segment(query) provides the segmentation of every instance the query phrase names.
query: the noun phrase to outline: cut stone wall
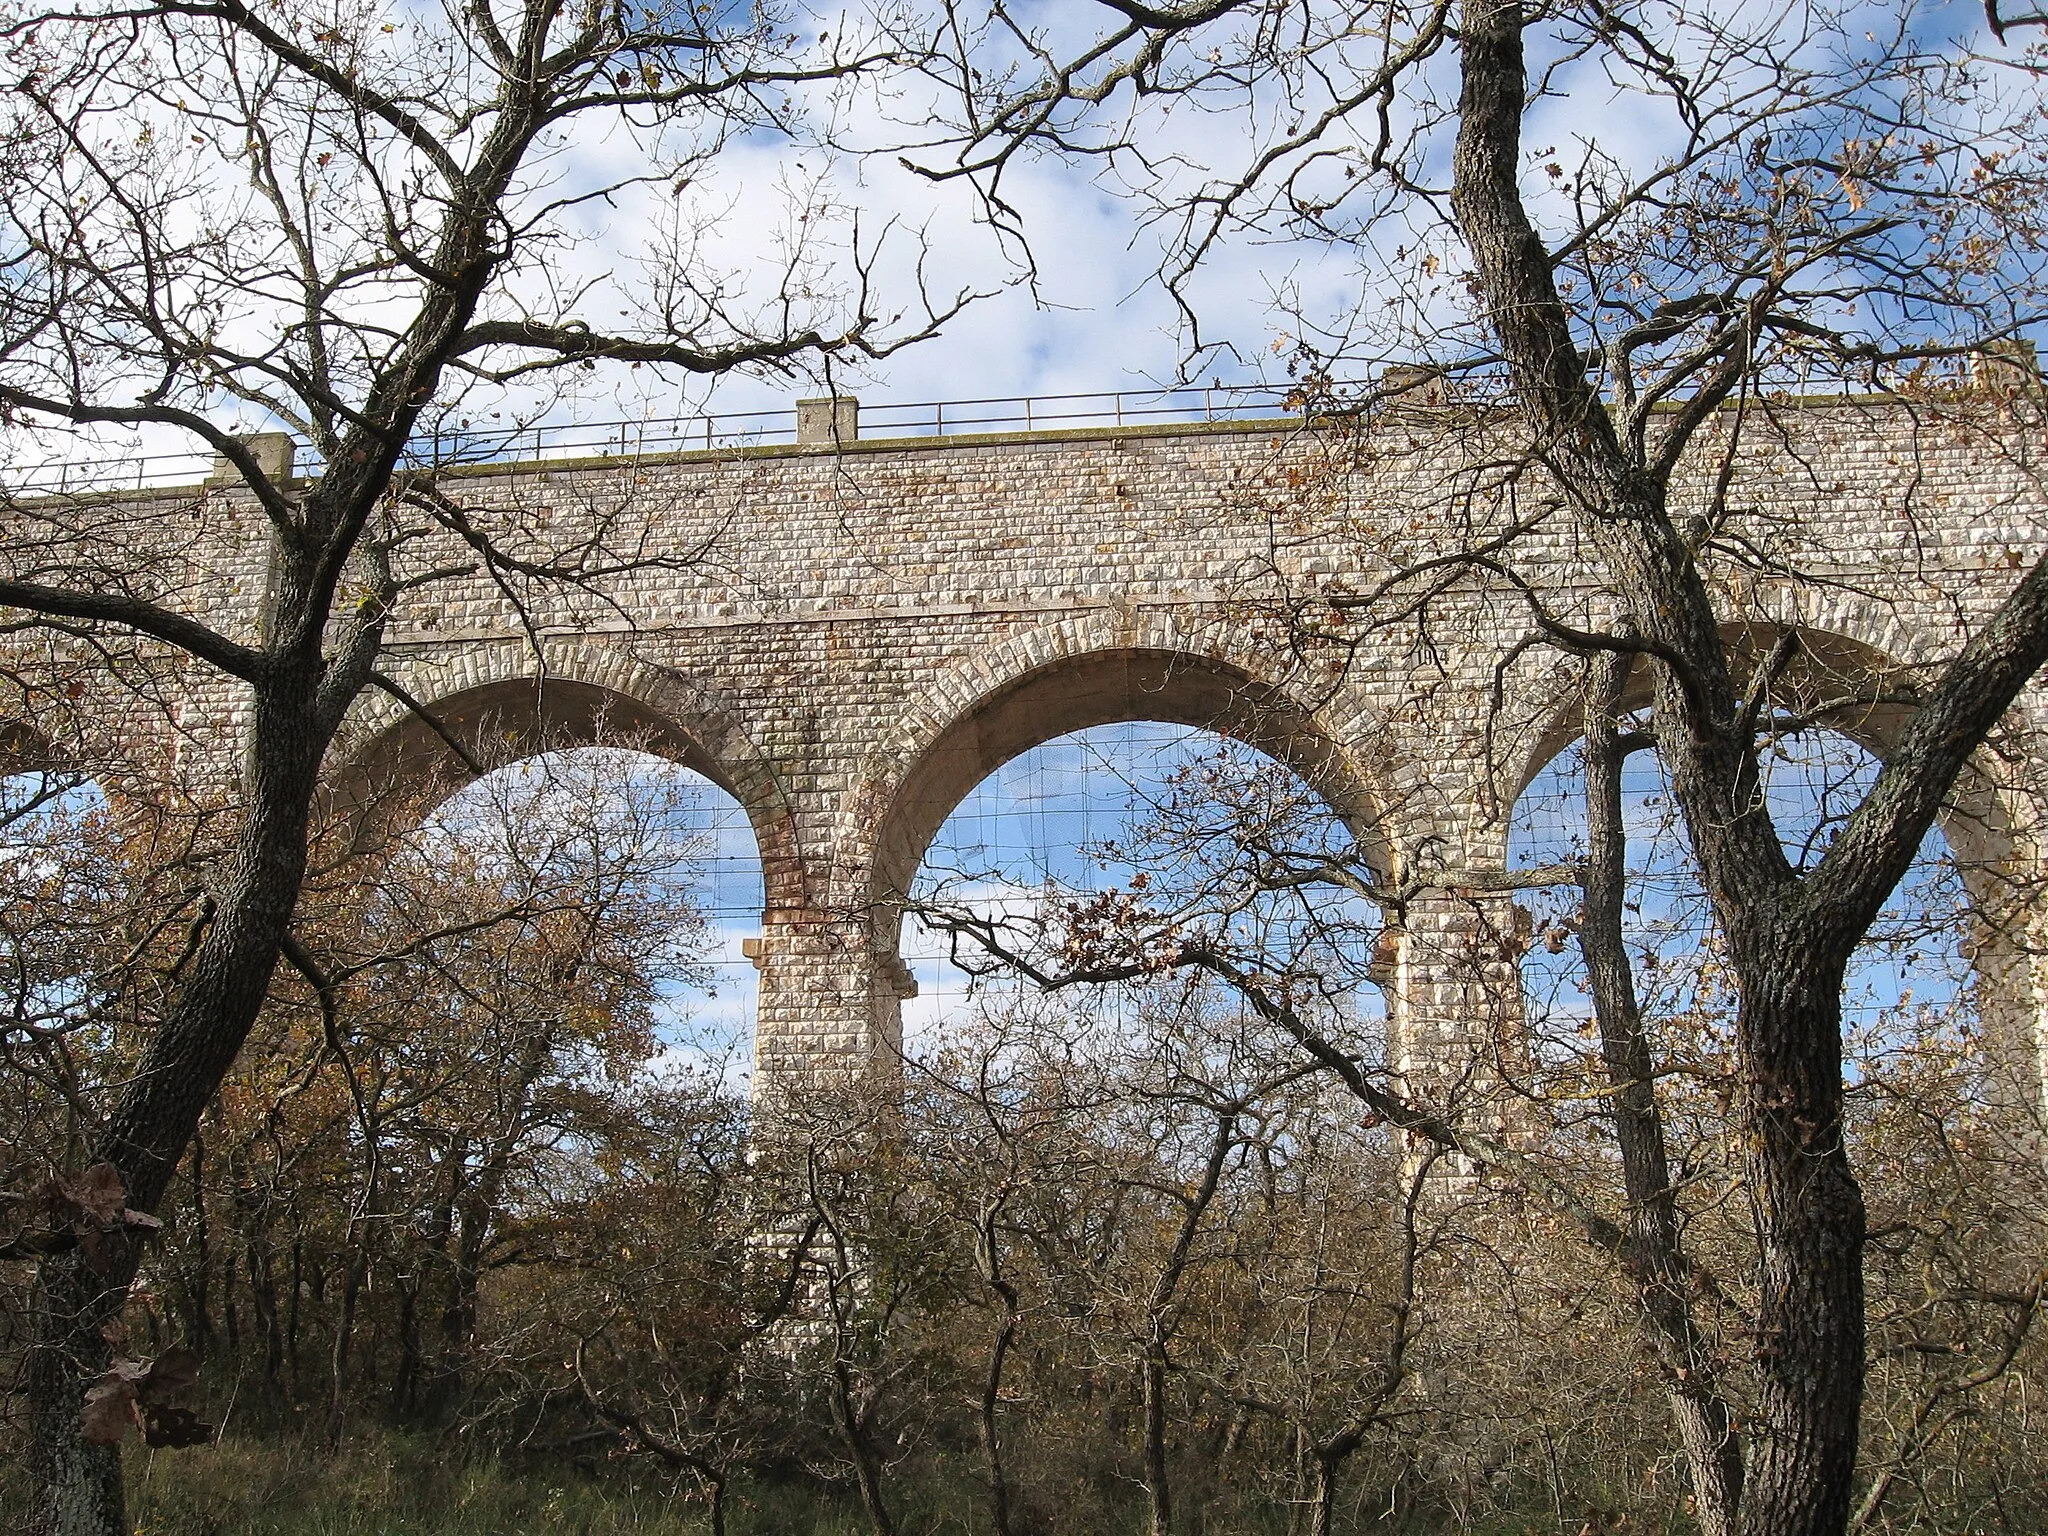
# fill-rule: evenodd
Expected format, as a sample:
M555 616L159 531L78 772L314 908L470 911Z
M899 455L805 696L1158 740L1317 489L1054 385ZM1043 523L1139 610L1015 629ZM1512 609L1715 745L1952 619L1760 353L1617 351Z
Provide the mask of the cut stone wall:
M1541 479L1496 468L1514 457L1496 425L1462 410L1413 411L1359 430L1264 423L897 441L860 440L851 409L826 405L796 447L462 469L442 483L478 524L536 556L596 536L629 567L580 589L454 577L420 587L393 616L386 671L450 719L587 734L601 717L633 725L734 793L750 815L767 867L756 1083L777 1094L822 1070L862 1070L894 1044L906 974L893 952L900 889L957 798L1006 758L1077 726L1141 717L1218 727L1283 756L1330 798L1383 863L1497 864L1514 794L1572 732L1564 668L1530 638L1530 603L1504 581L1459 583L1372 631L1331 607L1327 594L1369 590L1400 564L1441 556L1513 518L1533 525L1506 557L1552 614L1595 623L1608 606L1570 518ZM1680 479L1677 504L1707 517L1718 497L1726 623L1761 649L1782 625L1810 636L1809 692L1883 668L1928 669L1950 656L2048 543L2048 501L2031 456L2041 433L1977 405L1939 412L1840 402L1787 408L1732 447L1704 436L1700 468ZM239 634L253 633L263 577L252 506L233 488L212 484L109 501L153 553L163 588ZM1444 1064L1501 1028L1475 999L1473 952L1503 943L1500 904L1444 899L1418 915L1393 964L1396 1060ZM1972 789L1986 857L2038 865L2048 696L2037 681ZM443 750L388 697L366 698L336 754L337 795L376 776L426 770ZM197 775L233 761L239 690L187 666L173 682L178 759ZM2041 961L2014 950L1991 965L2023 1009L2048 1072ZM402 553L420 571L458 562L459 548L424 540Z

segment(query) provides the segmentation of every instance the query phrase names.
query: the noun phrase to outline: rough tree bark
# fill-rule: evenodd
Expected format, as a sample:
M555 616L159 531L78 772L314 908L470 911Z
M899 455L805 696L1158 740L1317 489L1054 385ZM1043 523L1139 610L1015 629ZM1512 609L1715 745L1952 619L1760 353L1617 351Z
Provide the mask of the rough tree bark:
M1850 1511L1864 1375L1863 1198L1844 1143L1840 988L1850 953L1903 873L1965 761L2048 656L2048 568L2035 566L1927 696L1867 799L1812 873L1802 878L1789 863L1757 785L1756 746L1706 583L1666 504L1668 470L1641 461L1620 442L1605 402L1590 382L1548 254L1523 205L1519 180L1527 83L1522 36L1533 15L1519 0L1474 0L1463 8L1460 47L1462 79L1451 198L1537 454L1562 488L1606 567L1607 583L1635 634L1611 637L1619 650L1647 653L1655 685L1655 730L1738 980L1742 1100L1738 1113L1761 1211L1761 1297L1756 1356L1761 1385L1736 1527L1755 1536L1824 1536L1844 1530ZM1711 410L1742 376L1732 367L1703 379L1690 411Z
M1717 1383L1717 1368L1694 1320L1690 1294L1692 1278L1681 1241L1675 1191L1656 1091L1655 1065L1624 943L1627 839L1623 813L1622 770L1628 751L1617 714L1631 658L1609 651L1591 659L1586 689L1585 750L1587 848L1579 939L1585 958L1611 1096L1609 1100L1629 1208L1627 1264L1639 1289L1646 1326L1666 1375L1667 1392L1694 1490L1696 1517L1704 1536L1732 1536L1744 1475L1742 1448L1732 1412Z
M566 210L599 205L652 179L675 193L741 129L793 132L792 94L898 64L904 40L844 31L812 41L724 13L561 6L534 0L345 19L219 0L14 16L6 44L25 72L5 107L10 164L0 178L11 279L0 299L0 411L72 434L154 427L223 458L253 505L268 582L260 635L239 641L120 566L127 547L95 545L97 500L12 498L0 558L0 603L20 622L182 654L239 687L246 703L234 849L213 871L204 931L86 1154L113 1166L135 1212L157 1207L200 1117L249 1034L290 937L324 760L357 696L372 683L388 612L417 576L394 576L391 555L431 536L462 550L464 569L583 584L670 556L510 556L421 470L400 471L424 414L461 391L616 361L706 376L754 366L787 373L815 356L870 354L933 331L958 302L879 345L862 275L818 304L796 265L756 330L682 260L668 265L621 326L592 325L576 312L588 292L556 284L547 252ZM142 1255L120 1232L92 1250L52 1253L42 1264L26 1374L34 1530L44 1536L123 1536L118 1451L82 1440L82 1396L110 1363L108 1336ZM637 136L649 160L570 191L531 166L580 116ZM325 462L310 480L277 480L220 416L223 405L295 425Z
M1757 660L1727 644L1703 557L1799 584L1808 574L1715 534L1727 507L1681 525L1669 497L1682 460L1810 362L1913 411L1922 379L2029 334L2048 302L2039 228L2048 185L2034 65L2006 59L2023 91L1998 100L1969 36L1928 33L1920 13L1809 8L1781 30L1741 9L1728 15L1458 0L1342 8L1112 5L1098 35L1068 54L1040 35L980 114L961 125L959 158L930 174L978 177L1000 219L1000 174L1021 150L1105 158L1152 152L1142 96L1240 112L1253 142L1241 162L1155 193L1175 232L1159 276L1193 313L1190 280L1234 227L1300 236L1363 256L1374 277L1344 317L1299 316L1303 378L1400 364L1362 392L1366 403L1419 399L1415 376L1485 391L1472 414L1496 491L1557 499L1560 509L1415 541L1364 539L1363 557L1393 568L1351 595L1318 588L1309 605L1405 631L1460 574L1510 583L1538 609L1534 643L1635 664L1653 687L1653 730L1735 979L1738 1094L1727 1129L1746 1154L1760 1221L1757 1412L1737 1429L1692 1330L1642 1027L1610 917L1587 925L1605 1064L1624 1150L1628 1221L1617 1225L1583 1190L1439 1106L1405 1098L1304 1019L1259 960L1183 944L1176 959L1219 975L1391 1124L1514 1177L1555 1203L1641 1286L1647 1337L1672 1374L1674 1408L1709 1531L1834 1536L1849 1519L1865 1368L1864 1199L1845 1144L1841 990L1846 966L1964 769L2048 655L2048 566L2025 571L1946 668L1921 684L1873 787L1815 863L1795 869L1760 789L1758 706L1792 651ZM1577 158L1524 143L1524 127L1585 80L1666 116L1675 147L1646 149L1582 124ZM1577 630L1550 614L1515 560L1555 561L1555 546L1521 541L1568 521L1600 590ZM1020 964L1041 985L1142 974L1147 960L1121 954L1061 976ZM1595 819L1614 817L1611 721L1595 746ZM1607 857L1589 873L1593 906L1612 907L1615 870ZM1376 899L1362 881L1306 869L1300 875ZM1000 955L1003 936L967 920L953 926ZM1951 237L1968 222L1975 260L1953 260ZM1983 190L1987 158L2009 176L1994 199ZM1456 95L1439 90L1438 51L1455 67ZM1993 26L2038 27L2039 12L2000 19ZM1449 218L1439 191L1449 137ZM1560 226L1548 243L1530 207Z

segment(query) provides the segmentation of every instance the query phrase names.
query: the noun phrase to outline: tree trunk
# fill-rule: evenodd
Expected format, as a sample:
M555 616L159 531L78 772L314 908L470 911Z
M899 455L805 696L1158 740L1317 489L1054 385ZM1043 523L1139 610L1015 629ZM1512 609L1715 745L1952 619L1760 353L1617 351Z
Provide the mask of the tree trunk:
M1166 1443L1166 1388L1167 1361L1164 1346L1155 1341L1147 1346L1141 1365L1144 1481L1148 1497L1150 1536L1170 1536L1172 1510L1171 1485Z
M129 1207L149 1212L159 1205L185 1149L260 1010L289 925L304 869L308 821L320 763L331 729L317 722L315 676L286 676L256 697L247 777L247 805L235 855L211 924L195 956L186 986L160 1024L96 1145L95 1153L118 1169ZM105 1368L109 1350L100 1330L120 1311L141 1255L135 1243L107 1244L98 1274L90 1274L75 1253L44 1259L37 1292L47 1301L32 1326L29 1359L32 1472L42 1519L68 1522L45 1528L69 1536L128 1536L118 1485L118 1456L80 1442L79 1407L84 1391Z
M1737 1528L1750 1536L1839 1536L1848 1516L1863 1377L1862 1202L1841 1141L1839 995L1842 966L1857 933L1814 932L1756 780L1755 759L1710 596L1666 509L1664 486L1622 448L1604 402L1592 387L1546 251L1520 199L1521 129L1527 90L1522 31L1530 16L1521 0L1467 0L1459 28L1462 79L1452 201L1523 407L1538 430L1541 453L1575 498L1619 602L1661 659L1656 669L1658 733L1717 914L1729 939L1742 1000L1738 1018L1753 1180L1763 1212L1762 1300L1757 1359L1764 1382ZM1719 1434L1711 1419L1693 1424L1704 1448ZM1898 876L1895 870L1869 902L1871 912Z
M1312 1496L1311 1536L1331 1536L1335 1500L1337 1495L1342 1457L1318 1454L1315 1463L1315 1474Z
M331 1446L339 1442L345 1424L355 1317L359 1294L369 1261L366 1255L358 1251L350 1256L343 1275L330 1352L329 1399L324 1430L326 1441Z
M1772 964L1748 966L1739 1030L1747 1057L1745 1079L1752 1182L1763 1217L1757 1357L1759 1371L1758 1416L1739 1527L1746 1536L1842 1532L1850 1515L1864 1381L1865 1329L1863 1267L1866 1210L1842 1140L1839 972L1815 977L1812 957L1783 946Z
M275 1255L269 1232L268 1201L259 1201L252 1196L238 1202L246 1225L244 1238L251 1302L261 1339L265 1381L274 1391L280 1384L284 1346L275 1275Z
M869 1424L869 1407L861 1403L852 1376L852 1369L842 1353L831 1371L831 1400L836 1424L854 1466L858 1491L875 1536L896 1536L896 1523L888 1506L883 1483L881 1458L874 1445Z
M119 1447L88 1443L81 1432L85 1389L107 1370L112 1352L102 1330L121 1312L134 1259L122 1258L112 1267L119 1280L94 1271L81 1248L43 1260L35 1284L24 1384L29 1423L28 1465L33 1489L26 1523L31 1536L127 1536Z
M992 1536L1011 1536L1010 1498L998 1416L1000 1394L1006 1363L1017 1329L1017 1298L1014 1288L999 1280L991 1281L1005 1308L991 1347L979 1405L979 1428L988 1480Z
M1694 1491L1696 1518L1703 1536L1733 1536L1745 1467L1732 1413L1720 1390L1715 1362L1696 1325L1689 1298L1689 1264L1683 1252L1650 1044L1641 1016L1623 932L1627 861L1622 772L1625 757L1616 713L1629 670L1626 656L1609 651L1588 663L1584 738L1587 846L1579 940L1587 965L1629 1209L1628 1267L1639 1289L1646 1338L1664 1368L1668 1398Z
M707 1487L709 1536L726 1536L726 1478L721 1474L699 1467L699 1475Z
M213 1342L215 1332L211 1310L210 1288L212 1257L210 1214L206 1197L206 1162L204 1136L195 1132L190 1153L192 1260L187 1301L187 1328L191 1337L199 1342L202 1350Z
M295 1210L291 1257L290 1284L286 1330L286 1351L292 1389L296 1394L302 1377L300 1348L301 1336L302 1296L305 1285L304 1264L304 1230Z
M418 1319L419 1284L410 1276L401 1274L392 1282L397 1298L397 1317L398 1361L392 1387L392 1408L400 1417L410 1418L420 1395L420 1382L425 1373L422 1343Z

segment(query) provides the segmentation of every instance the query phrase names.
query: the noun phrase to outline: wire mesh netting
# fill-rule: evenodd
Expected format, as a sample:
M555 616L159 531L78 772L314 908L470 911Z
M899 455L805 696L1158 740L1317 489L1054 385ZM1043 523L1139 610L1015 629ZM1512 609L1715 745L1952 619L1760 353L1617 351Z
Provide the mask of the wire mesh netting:
M947 819L927 853L913 888L903 950L920 990L904 1017L909 1049L977 995L985 1001L1013 996L1025 985L1011 959L1063 976L1159 957L1163 977L1172 946L1190 941L1237 956L1267 975L1324 994L1329 1007L1355 1017L1379 1017L1378 993L1360 986L1378 928L1378 914L1331 885L1265 886L1255 873L1251 846L1279 838L1304 860L1348 861L1356 855L1347 828L1297 775L1255 749L1205 730L1157 722L1132 722L1092 728L1050 740L989 774ZM1135 1028L1154 975L1089 988L1086 1006L1113 1028Z
M1726 1034L1738 1003L1720 939L1665 766L1653 751L1633 753L1622 770L1623 812L1629 846L1624 933L1646 1017ZM1841 999L1851 1058L1874 1059L1953 1021L1949 1016L1971 1008L1971 967L1964 950L1969 900L1947 840L1937 827L1924 840L1913 865L1880 912L1846 976ZM1760 791L1794 868L1812 869L1874 782L1879 763L1871 753L1841 733L1815 728L1787 734L1766 745ZM1576 888L1557 886L1523 897L1534 928L1522 975L1535 1039L1566 1050L1590 1036L1592 1011L1576 936ZM1585 855L1584 761L1576 745L1546 764L1517 802L1510 834L1510 862L1522 868L1578 860Z

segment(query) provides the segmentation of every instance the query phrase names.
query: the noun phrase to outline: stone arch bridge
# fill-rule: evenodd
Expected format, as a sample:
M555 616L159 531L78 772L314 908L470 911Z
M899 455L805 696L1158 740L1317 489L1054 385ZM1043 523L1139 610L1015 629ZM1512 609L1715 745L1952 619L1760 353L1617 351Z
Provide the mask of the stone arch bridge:
M862 1067L896 1040L908 975L896 952L900 899L932 835L984 774L1034 745L1083 726L1145 718L1218 729L1282 757L1325 794L1391 871L1498 867L1513 795L1572 732L1568 669L1530 640L1533 600L1564 616L1596 621L1604 603L1566 517L1482 413L1443 407L1307 428L1297 419L1094 426L943 437L860 436L852 404L810 403L793 444L477 464L444 472L440 488L517 548L603 547L616 571L579 588L460 576L421 586L393 617L385 670L450 733L517 746L590 739L601 727L634 730L731 791L751 818L765 869L756 1083L790 1085L826 1067ZM1877 691L1943 660L2048 544L2048 500L2030 431L1994 404L1937 401L1924 410L1841 399L1796 403L1709 431L1680 491L1712 548L1731 636L1758 653L1787 627L1807 642L1787 690L1810 700ZM2048 690L2036 682L1949 818L1950 839L2015 910L1990 926L1979 960L2041 1086L2047 985L2040 896L1997 874L2039 871ZM1502 904L1449 889L1416 902L1387 957L1391 1049L1411 1064L1499 1029ZM175 580L195 606L253 627L263 584L251 503L231 485L125 492L118 504L184 535ZM357 800L453 761L430 724L382 694L365 701L336 757L336 795ZM173 688L180 754L195 765L229 752L235 687L191 671ZM1524 530L1496 559L1528 586L1437 561L1514 525ZM1882 752L1892 720L1880 705L1830 717ZM1406 570L1369 618L1329 601L1384 585ZM429 540L403 552L424 569L449 556Z

